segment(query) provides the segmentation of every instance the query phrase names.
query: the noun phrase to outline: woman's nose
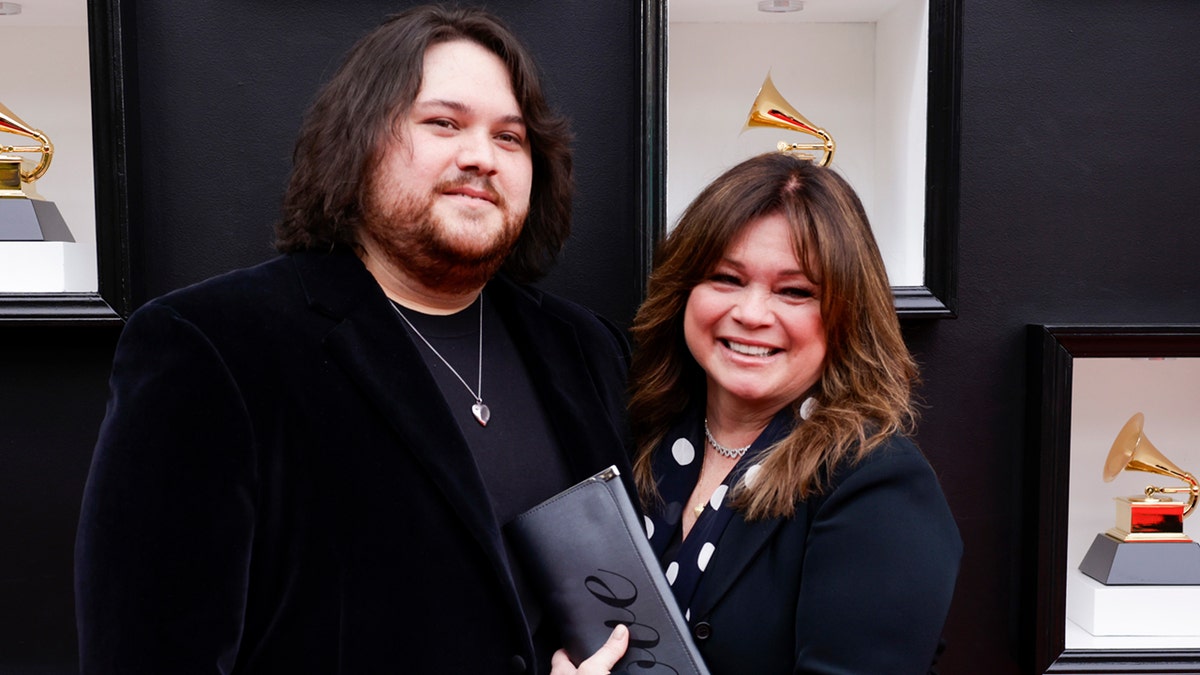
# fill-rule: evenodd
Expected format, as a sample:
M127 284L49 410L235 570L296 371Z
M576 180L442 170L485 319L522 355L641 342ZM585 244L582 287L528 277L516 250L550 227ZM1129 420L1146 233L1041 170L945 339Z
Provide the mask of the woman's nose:
M745 326L756 327L769 324L774 318L773 310L770 306L770 294L761 290L748 288L739 294L731 311L732 318Z

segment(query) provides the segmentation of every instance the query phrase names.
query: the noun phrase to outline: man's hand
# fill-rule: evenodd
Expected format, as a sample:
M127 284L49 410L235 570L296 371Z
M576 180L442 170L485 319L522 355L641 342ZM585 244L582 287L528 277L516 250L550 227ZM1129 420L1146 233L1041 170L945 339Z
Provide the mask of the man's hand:
M554 654L551 660L552 671L550 675L608 675L613 667L625 653L628 646L629 632L625 625L619 624L614 629L605 644L598 649L596 653L581 663L578 668L573 665L564 650L560 649Z

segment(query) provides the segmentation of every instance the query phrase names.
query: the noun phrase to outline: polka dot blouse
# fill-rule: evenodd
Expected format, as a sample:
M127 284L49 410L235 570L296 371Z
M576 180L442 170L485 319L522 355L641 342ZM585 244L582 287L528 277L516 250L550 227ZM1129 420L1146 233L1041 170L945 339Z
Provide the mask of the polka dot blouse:
M788 434L792 427L793 414L786 408L776 415L718 487L700 513L687 538L682 540L682 515L698 480L704 455L703 410L693 410L668 432L651 462L662 501L648 511L645 524L652 548L664 567L665 574L686 620L691 624L690 604L704 572L718 551L721 536L733 515L733 509L724 504L730 488L742 480L750 489L759 470L759 456L763 450ZM812 406L810 398L800 409L805 418Z

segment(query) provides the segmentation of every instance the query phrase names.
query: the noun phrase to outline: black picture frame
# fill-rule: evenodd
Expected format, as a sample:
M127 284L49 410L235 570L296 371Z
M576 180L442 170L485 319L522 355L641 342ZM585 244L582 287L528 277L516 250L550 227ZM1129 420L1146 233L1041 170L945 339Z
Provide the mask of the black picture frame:
M127 32L131 20L121 0L89 0L87 4L91 85L98 287L96 292L34 293L0 293L0 323L7 325L121 324L131 311L132 297L130 286L130 169L129 146L132 78L126 67L133 61L124 54L129 42Z
M924 285L892 287L896 308L901 318L954 318L957 311L957 246L959 223L959 172L961 61L961 0L929 0L927 135L924 252ZM642 279L641 295L652 264L652 249L665 233L666 158L667 0L641 0L642 144L640 212Z
M1031 325L1028 329L1028 415L1024 505L1025 543L1022 559L1024 661L1027 673L1042 673L1200 673L1200 649L1117 650L1109 649L1065 649L1066 599L1067 535L1069 509L1068 481L1070 461L1073 361L1077 358L1145 358L1200 357L1200 325Z

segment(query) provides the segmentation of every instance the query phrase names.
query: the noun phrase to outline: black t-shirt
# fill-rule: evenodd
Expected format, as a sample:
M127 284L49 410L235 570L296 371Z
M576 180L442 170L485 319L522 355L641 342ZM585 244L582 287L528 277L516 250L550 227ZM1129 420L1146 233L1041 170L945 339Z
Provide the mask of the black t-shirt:
M472 452L499 525L503 526L517 515L572 485L570 470L514 343L485 294L483 298L482 401L491 412L486 426L480 425L472 412L474 397L442 360L406 325L409 333L437 383ZM478 302L453 315L428 315L401 307L397 307L472 389L479 394L480 310ZM515 561L509 560L538 656L540 670L549 671L549 655L561 645L555 627L543 621L540 603L535 600Z
M472 412L474 398L468 388L418 336L409 331L466 439L487 490L499 524L503 525L516 515L570 486L568 466L549 426L545 413L518 352L496 311L483 297L483 318L482 392L479 387L480 359L480 310L478 301L460 312L449 315L429 315L404 308L399 308L417 330L481 398L491 412L486 428L476 420Z

